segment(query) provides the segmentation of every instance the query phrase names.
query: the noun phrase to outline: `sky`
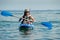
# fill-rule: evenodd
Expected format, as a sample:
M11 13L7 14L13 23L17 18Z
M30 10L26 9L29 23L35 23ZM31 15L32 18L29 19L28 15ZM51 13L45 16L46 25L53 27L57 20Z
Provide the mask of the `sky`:
M60 0L0 0L0 10L22 10L28 8L34 10L60 10Z

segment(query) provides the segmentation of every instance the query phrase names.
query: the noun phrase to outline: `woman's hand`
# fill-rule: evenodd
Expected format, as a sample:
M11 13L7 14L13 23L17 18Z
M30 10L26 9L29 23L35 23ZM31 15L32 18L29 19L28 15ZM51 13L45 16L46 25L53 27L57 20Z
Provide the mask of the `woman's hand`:
M29 21L27 21L27 24L31 24L31 22Z
M32 23L32 20L28 20L27 23L30 24Z

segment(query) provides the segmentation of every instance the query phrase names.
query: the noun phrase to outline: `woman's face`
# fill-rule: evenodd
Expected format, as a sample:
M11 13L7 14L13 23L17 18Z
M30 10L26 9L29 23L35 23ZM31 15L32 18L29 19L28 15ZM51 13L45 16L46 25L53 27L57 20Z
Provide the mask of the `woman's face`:
M28 15L26 16L30 15L30 12L28 11L23 12L26 14L23 15Z
M31 14L30 13L26 13L27 16Z

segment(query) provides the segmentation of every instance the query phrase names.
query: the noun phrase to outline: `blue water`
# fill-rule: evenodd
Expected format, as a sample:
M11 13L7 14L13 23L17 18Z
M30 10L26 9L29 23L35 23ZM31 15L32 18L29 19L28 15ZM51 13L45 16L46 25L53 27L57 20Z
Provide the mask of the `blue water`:
M36 11L31 11L31 15L35 18L35 22L33 23L34 25L34 29L31 33L30 35L24 35L23 33L19 32L19 26L20 22L18 22L19 18L12 17L8 17L2 16L0 13L0 40L60 40L60 10L34 10ZM40 24L42 22L46 22L47 21L51 22L53 26L51 30L48 30L48 28ZM10 11L12 14L18 17L21 17L23 15L23 11Z

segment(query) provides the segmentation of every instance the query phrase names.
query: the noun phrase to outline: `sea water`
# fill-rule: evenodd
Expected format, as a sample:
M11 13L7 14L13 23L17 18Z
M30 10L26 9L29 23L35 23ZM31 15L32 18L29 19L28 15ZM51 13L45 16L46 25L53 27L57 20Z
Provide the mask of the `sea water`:
M35 18L35 22L33 23L34 27L34 29L31 33L30 35L25 35L20 32L19 29L20 22L18 21L19 19L23 14L25 12L18 10L20 11L10 11L12 14L18 17L19 17L19 18L9 16L7 17L1 15L1 10L0 13L0 40L60 40L60 10L31 10L31 15ZM47 30L49 29L43 25L39 24L42 22L51 22L53 26L51 30Z

